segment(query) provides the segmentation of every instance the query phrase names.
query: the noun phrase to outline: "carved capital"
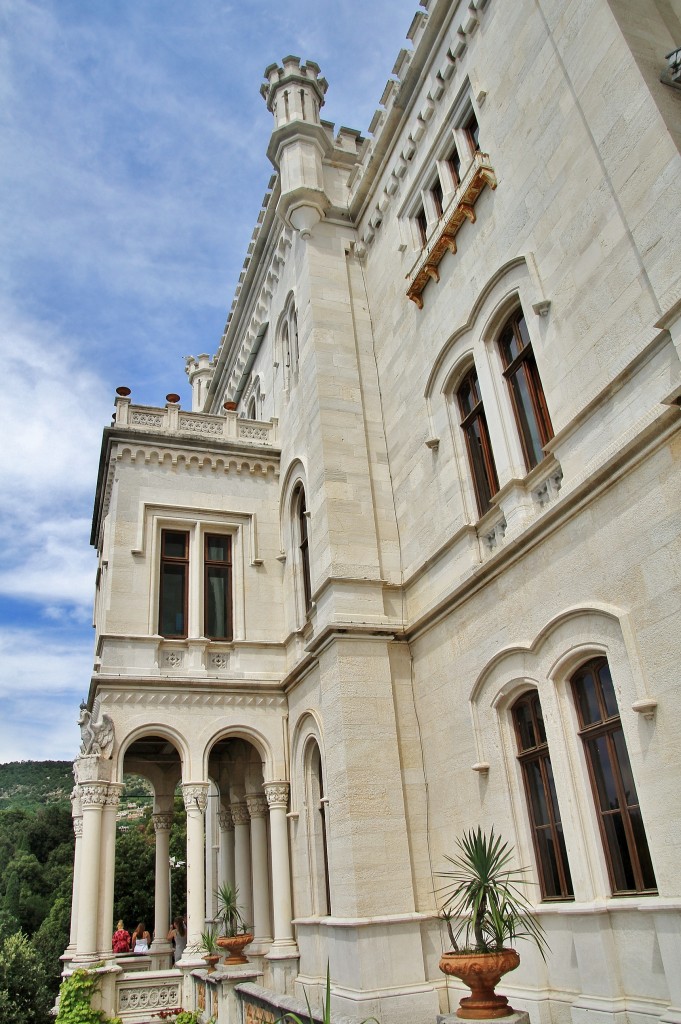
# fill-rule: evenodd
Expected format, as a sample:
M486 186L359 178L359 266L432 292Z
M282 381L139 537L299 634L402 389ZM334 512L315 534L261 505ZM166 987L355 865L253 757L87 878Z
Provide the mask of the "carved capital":
M76 840L82 837L83 831L83 821L82 816L77 816L73 818L73 828Z
M234 830L234 823L232 819L231 811L227 810L228 811L220 811L218 817L220 830L229 832Z
M264 787L268 804L270 809L277 808L286 808L288 804L289 789L290 789L289 783L284 781L264 783Z
M106 783L100 782L89 782L80 784L81 807L86 808L96 806L103 807L107 802L109 794L109 787Z
M105 801L105 806L110 807L118 807L124 787L122 784L114 783L109 784Z
M155 833L170 831L172 827L174 816L172 812L168 813L164 812L157 812L152 814L152 817Z
M246 803L239 803L237 804L232 804L230 809L233 821L235 825L239 825L248 824L250 821L250 817L248 807Z
M268 809L267 799L263 796L259 795L247 795L246 800L251 819L264 817L267 813Z
M207 808L208 791L208 783L189 783L182 786L184 805L187 812L198 808L203 814Z

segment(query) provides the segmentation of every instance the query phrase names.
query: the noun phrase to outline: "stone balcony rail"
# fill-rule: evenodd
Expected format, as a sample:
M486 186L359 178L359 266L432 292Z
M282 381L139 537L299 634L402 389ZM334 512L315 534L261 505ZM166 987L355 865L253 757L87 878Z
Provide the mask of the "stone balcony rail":
M457 188L428 237L423 248L416 261L406 276L409 284L407 295L421 309L423 305L422 292L430 280L439 281L438 267L447 250L454 255L457 250L456 235L463 223L467 220L474 224L476 218L474 206L485 185L495 190L497 184L497 180L487 154L478 151Z
M176 437L191 437L224 442L228 441L251 446L276 448L278 444L278 421L274 419L267 421L256 421L238 417L236 411L226 410L223 416L184 411L177 402L169 402L163 407L133 405L129 398L118 395L115 402L114 425L127 430L158 434L166 434Z

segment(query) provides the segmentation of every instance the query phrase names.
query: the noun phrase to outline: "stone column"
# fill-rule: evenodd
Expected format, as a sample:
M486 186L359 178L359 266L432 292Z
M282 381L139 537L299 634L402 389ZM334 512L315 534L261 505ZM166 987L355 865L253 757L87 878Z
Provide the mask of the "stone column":
M102 811L108 796L109 785L104 782L89 782L80 784L80 795L83 814L82 823L82 838L79 893L78 898L77 949L76 960L87 962L98 959L97 947L100 900L101 827Z
M174 817L172 812L155 812L152 816L155 834L155 904L154 939L152 945L152 952L167 952L172 948L167 939L170 923L169 843L170 835Z
M74 799L74 808L73 825L75 837L74 864L70 929L70 938L66 953L75 953L77 946L77 931L79 907L79 898L83 819L78 800L77 813Z
M292 927L292 909L287 811L289 788L289 782L278 782L264 783L267 802L269 806L272 865L272 893L274 928L274 941L268 957L287 956L294 956L298 954Z
M250 817L246 803L231 804L231 811L235 829L235 885L238 892L238 902L242 910L242 916L250 927L253 921L250 845Z
M205 927L205 859L204 816L207 805L208 783L187 783L182 785L184 803L187 815L187 946L199 945L201 933ZM183 961L187 958L183 953Z
M220 852L218 882L219 886L225 883L233 888L235 884L234 869L234 825L230 810L219 812L220 843L219 848Z
M100 849L100 901L98 935L98 950L103 957L113 957L111 938L114 929L113 914L114 892L116 831L117 812L121 794L124 788L122 784L110 783L102 810Z
M251 853L253 892L253 909L254 947L263 947L270 944L272 940L270 918L270 894L268 860L267 826L266 817L268 806L266 798L260 795L250 795L246 797L250 820Z

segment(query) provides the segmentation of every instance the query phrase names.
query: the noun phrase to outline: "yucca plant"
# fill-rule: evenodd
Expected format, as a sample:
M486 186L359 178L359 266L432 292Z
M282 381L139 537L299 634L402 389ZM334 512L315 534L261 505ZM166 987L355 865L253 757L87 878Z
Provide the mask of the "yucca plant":
M242 908L238 903L239 887L234 887L227 883L222 883L215 891L217 902L217 915L221 922L226 936L236 936L240 931L244 932L248 929L242 915Z
M518 886L524 880L527 868L512 868L513 847L496 835L493 828L488 836L479 826L456 841L461 856L445 858L454 866L451 870L438 872L436 876L450 880L450 884L438 891L443 894L442 915L446 923L454 951L493 952L513 944L518 939L528 939L534 941L544 959L548 947L543 928L532 912L532 906ZM456 919L461 919L457 929L453 926ZM463 945L459 944L463 934Z

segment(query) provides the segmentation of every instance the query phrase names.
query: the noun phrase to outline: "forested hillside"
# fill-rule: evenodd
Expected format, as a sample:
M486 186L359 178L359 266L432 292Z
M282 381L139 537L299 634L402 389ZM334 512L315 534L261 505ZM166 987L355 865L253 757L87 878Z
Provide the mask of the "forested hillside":
M72 761L20 761L0 765L0 809L13 808L29 809L49 805L60 805L70 808L69 798L74 784Z

